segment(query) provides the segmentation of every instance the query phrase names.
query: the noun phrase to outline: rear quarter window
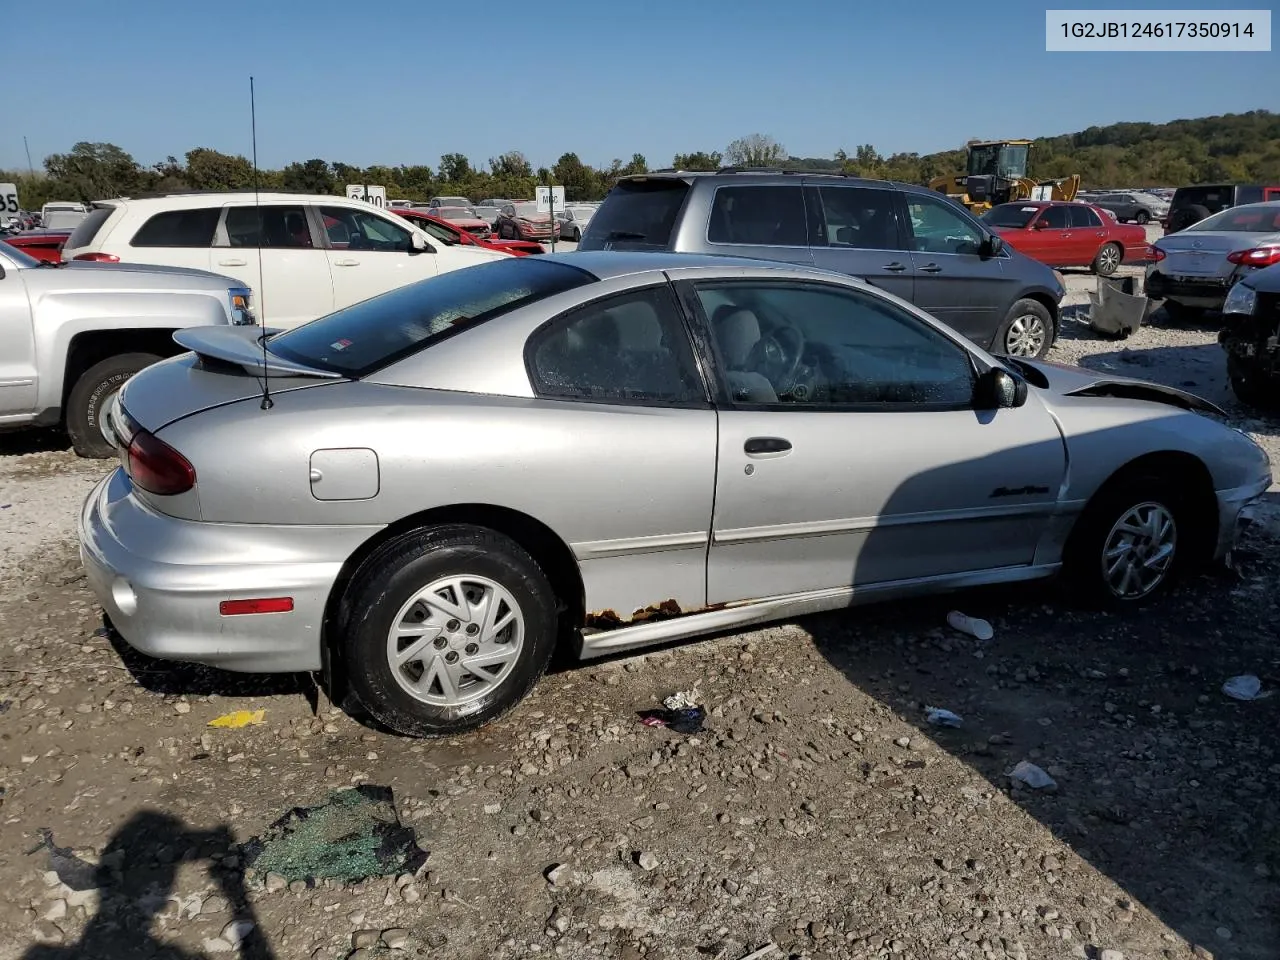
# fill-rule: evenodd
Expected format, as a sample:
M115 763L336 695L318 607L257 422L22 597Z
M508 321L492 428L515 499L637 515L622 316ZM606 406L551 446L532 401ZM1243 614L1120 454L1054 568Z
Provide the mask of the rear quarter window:
M669 249L677 221L690 189L690 184L678 179L655 179L640 181L625 181L615 186L592 218L579 246L581 250L621 249Z
M69 236L65 245L66 249L74 249L87 246L92 242L108 219L115 213L117 208L113 206L95 208L74 228Z
M154 215L144 223L129 243L132 247L206 248L212 245L213 238L221 213L220 207L167 211Z

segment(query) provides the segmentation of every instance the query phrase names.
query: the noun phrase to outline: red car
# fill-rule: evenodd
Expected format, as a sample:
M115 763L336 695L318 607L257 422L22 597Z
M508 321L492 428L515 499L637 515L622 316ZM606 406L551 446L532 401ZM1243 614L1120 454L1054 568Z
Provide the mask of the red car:
M1103 210L1083 202L1027 201L996 205L982 217L983 221L1008 244L1023 254L1053 267L1088 266L1100 276L1111 276L1122 263L1145 263L1151 255L1143 226L1118 223Z
M55 263L62 262L61 251L71 232L67 230L42 230L38 229L11 235L0 235L0 240L18 249L39 260Z
M433 237L446 244L474 245L505 252L518 256L546 253L544 247L537 242L522 240L506 240L490 238L480 238L460 228L460 226L427 213L423 209L397 208L391 212L414 223Z

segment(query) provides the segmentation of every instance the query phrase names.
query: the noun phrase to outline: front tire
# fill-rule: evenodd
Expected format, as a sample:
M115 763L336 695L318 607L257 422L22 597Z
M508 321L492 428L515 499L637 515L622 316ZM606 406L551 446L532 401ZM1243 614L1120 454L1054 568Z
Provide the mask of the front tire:
M1112 276L1117 270L1123 257L1118 244L1108 242L1101 247L1094 259L1092 267L1095 274L1102 277Z
M1174 486L1157 476L1144 475L1126 479L1100 491L1082 513L1064 551L1064 573L1080 598L1094 605L1116 608L1142 606L1167 592L1181 575L1194 546L1185 501Z
M391 541L368 558L344 599L340 638L350 689L370 715L392 730L414 737L450 736L480 727L510 709L528 694L548 665L557 637L556 603L551 586L535 560L511 539L488 529L460 524L421 529Z
M581 239L581 232L579 228L575 227L573 230L572 239L574 243L580 243Z
M146 353L129 353L107 358L95 364L82 373L69 393L65 418L66 428L76 453L83 458L103 459L113 457L116 452L102 434L100 423L101 413L110 399L133 375L163 358L157 355Z
M1136 214L1135 221L1138 225L1145 226L1150 220L1150 216L1145 210L1141 210Z
M1008 355L1033 359L1043 358L1052 346L1054 326L1052 316L1044 305L1032 299L1021 299L1013 304L995 339L994 351Z
M1270 388L1272 384L1267 375L1254 373L1244 364L1228 354L1227 370L1233 394L1243 405L1261 410L1269 411L1277 407L1279 398Z

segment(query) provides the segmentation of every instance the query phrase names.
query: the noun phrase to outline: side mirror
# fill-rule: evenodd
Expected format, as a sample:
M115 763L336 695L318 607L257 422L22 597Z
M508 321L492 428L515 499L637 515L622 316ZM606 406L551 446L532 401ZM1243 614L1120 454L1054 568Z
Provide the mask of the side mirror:
M1004 242L1002 237L994 233L989 235L985 243L986 252L988 256L998 256L1004 251Z
M1035 230L1042 230L1047 228L1048 224L1044 219L1039 219L1032 224L1032 228Z
M974 398L975 409L982 410L1010 409L1020 407L1026 402L1028 390L1026 382L1000 367L994 367L981 374L975 383Z
M427 242L423 236L415 233L411 235L411 242L410 253L435 253L434 248Z

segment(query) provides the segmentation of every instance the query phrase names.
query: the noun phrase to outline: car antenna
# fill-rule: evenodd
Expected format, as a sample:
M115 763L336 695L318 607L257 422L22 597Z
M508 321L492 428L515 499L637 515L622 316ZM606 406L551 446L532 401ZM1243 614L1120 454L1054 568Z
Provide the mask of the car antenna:
M254 79L251 74L250 81L252 151L254 197L255 201L254 205L257 224L257 251L259 271L259 308L265 322L265 304L262 247L264 236L264 226L259 197L259 173L256 144L256 105L254 87ZM260 407L264 411L272 408L273 404L269 390L268 354L266 341L267 333L264 325L260 340L262 350L263 372L263 394Z

